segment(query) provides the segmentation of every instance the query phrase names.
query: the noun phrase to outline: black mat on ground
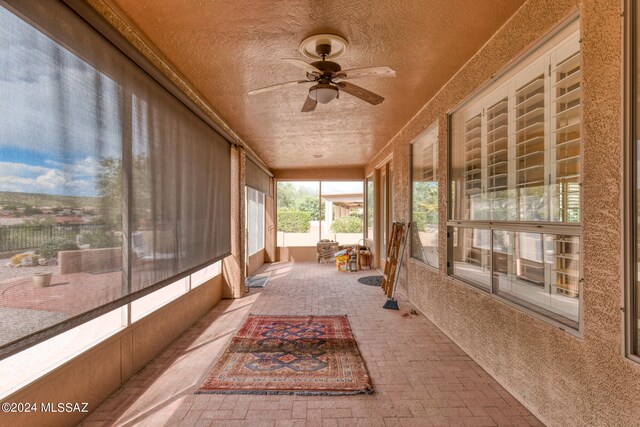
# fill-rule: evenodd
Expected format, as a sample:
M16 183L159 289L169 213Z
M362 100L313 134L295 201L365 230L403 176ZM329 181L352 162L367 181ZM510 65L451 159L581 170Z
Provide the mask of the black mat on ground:
M359 278L358 281L359 283L370 286L381 286L382 280L382 276L381 276L375 275L377 276L367 276Z
M267 276L253 276L251 277L247 277L246 279L246 283L249 288L264 288L267 284L269 277Z

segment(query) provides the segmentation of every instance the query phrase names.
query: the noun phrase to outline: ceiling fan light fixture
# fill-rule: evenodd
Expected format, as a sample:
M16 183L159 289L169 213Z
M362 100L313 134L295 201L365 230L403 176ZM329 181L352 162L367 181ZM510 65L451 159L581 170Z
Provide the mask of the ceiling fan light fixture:
M313 99L322 104L326 104L337 98L339 92L337 88L331 85L317 85L310 88L309 95L310 98Z

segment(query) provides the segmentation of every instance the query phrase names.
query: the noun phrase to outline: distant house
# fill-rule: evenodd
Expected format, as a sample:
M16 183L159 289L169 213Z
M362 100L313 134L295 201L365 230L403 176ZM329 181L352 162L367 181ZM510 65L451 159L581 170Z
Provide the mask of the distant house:
M58 216L54 218L57 225L73 225L82 224L86 223L85 219L79 216Z
M20 218L6 217L2 215L0 215L0 226L3 226L18 225L24 222L24 218Z

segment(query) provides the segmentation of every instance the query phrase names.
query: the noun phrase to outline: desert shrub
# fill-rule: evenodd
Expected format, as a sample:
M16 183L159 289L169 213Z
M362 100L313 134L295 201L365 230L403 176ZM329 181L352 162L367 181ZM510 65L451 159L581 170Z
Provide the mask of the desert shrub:
M41 245L39 253L44 258L51 258L56 257L59 251L76 250L78 249L77 245L71 240L66 239L62 238L53 238L46 241Z
M356 215L349 215L351 216L342 217L337 219L332 223L331 228L332 232L337 233L361 233L363 230L362 218Z
M293 210L286 210L280 209L277 214L278 231L281 231L291 233L305 233L310 230L311 213L303 211Z
M42 210L34 207L28 206L29 207L25 207L22 211L22 214L25 215L29 216L33 215L42 214Z
M103 230L93 230L82 233L82 243L90 244L91 249L104 248L110 248L117 247L121 246L121 242L119 238L113 234L107 232Z
M22 254L17 254L12 257L11 258L10 260L13 265L20 265L23 259L27 257L31 257L34 255L31 253L20 253Z

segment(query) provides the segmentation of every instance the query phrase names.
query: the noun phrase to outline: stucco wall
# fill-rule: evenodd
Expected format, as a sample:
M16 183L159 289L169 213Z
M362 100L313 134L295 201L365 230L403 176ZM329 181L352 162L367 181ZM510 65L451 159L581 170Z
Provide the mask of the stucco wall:
M362 168L306 168L304 169L275 169L272 171L276 179L281 180L359 180L363 179L364 169Z
M99 249L90 249L66 251L62 251L58 252L58 270L60 275L76 273L98 271L108 271L120 269L122 265L122 248L101 248Z
M253 254L248 257L248 263L247 274L248 276L252 275L255 271L265 263L265 250L263 249Z
M317 262L317 249L315 246L303 247L292 247L277 247L278 261L283 262L293 261L294 262Z
M265 262L275 262L277 259L276 236L276 210L275 189L275 181L273 178L270 183L271 187L271 192L272 196L265 195Z
M232 147L231 152L231 204L230 208L231 230L231 255L222 260L223 285L222 292L223 298L240 298L244 293L245 263L245 239L241 236L245 236L245 183L244 179L245 167L245 155L242 149L238 147Z
M621 302L623 294L621 243L623 228L621 205L622 189L622 124L621 77L622 53L621 2L617 0L555 1L529 0L366 167L366 174L370 174L381 160L392 153L394 164L394 218L406 221L410 218L409 193L409 143L437 120L439 124L440 189L447 189L447 113L573 13L580 11L582 38L583 72L583 191L584 291L581 336L576 337L522 311L499 301L446 275L446 191L440 191L440 269L436 271L412 260L407 261L408 280L402 282L400 288L412 302L545 423L556 426L591 425L639 425L640 415L640 365L624 358Z

